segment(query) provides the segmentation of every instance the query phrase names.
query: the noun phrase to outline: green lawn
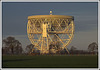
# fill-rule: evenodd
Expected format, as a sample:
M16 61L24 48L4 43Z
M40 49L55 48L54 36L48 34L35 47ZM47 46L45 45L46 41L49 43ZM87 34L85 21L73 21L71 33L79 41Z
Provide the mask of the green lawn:
M50 67L57 67L55 68L59 67L74 68L79 68L77 67L81 68L79 67L85 68L83 67L88 68L86 67L90 68L94 68L92 67L97 68L98 66L98 56L94 55L86 55L88 56L78 55L80 56L74 55L73 56L71 55L72 56L66 55L53 56L47 55L49 56L44 55L36 56L27 56L23 55L17 56L19 55L12 55L14 56L8 55L10 56L3 56L2 59L3 60L2 63L2 67L5 68L13 68L11 67L19 68L17 67L21 68L20 67L26 68L25 67L29 68L32 67L32 68L36 67L34 68L43 67L41 68L46 67L52 68Z

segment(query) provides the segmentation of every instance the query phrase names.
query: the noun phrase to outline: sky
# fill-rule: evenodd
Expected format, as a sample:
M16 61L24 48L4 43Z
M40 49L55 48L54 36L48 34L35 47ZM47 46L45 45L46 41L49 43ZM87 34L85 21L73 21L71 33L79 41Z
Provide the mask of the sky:
M31 43L28 38L27 33L27 28L28 16L37 15L49 15L49 11L53 11L53 15L65 15L74 16L75 32L74 37L72 41L68 47L69 49L71 46L75 46L78 49L83 50L87 50L89 44L93 42L96 42L97 43L98 38L97 34L98 36L98 21L97 23L98 19L98 2L69 2L51 3L53 2L47 3L48 2L44 3L40 2L41 3L33 2L30 3L29 1L28 3L22 2L3 2L2 5L3 9L2 7L2 28L3 39L8 38L6 37L11 36L15 37L15 39L19 40L22 44L23 48L24 48Z

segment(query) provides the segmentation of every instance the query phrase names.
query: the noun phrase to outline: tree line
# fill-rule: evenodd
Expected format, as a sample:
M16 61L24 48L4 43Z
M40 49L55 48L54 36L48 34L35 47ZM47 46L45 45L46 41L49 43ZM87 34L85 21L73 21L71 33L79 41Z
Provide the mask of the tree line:
M2 46L2 54L17 54L15 55L24 54L37 54L35 53L40 54L40 51L35 48L33 44L30 44L26 46L25 50L23 50L22 45L20 42L13 37L10 36L5 39L3 39L2 44L3 48ZM77 48L73 46L69 49L70 54L89 54L94 53L94 54L98 52L98 44L96 42L92 42L94 43L89 44L88 49L88 51L81 50L77 50ZM60 47L59 43L56 43L57 47L55 48L53 48L54 44L50 44L49 46L50 48L49 54L68 54L66 50L65 49L61 50L60 51ZM53 49L55 49L59 50L55 53L52 51L56 51Z

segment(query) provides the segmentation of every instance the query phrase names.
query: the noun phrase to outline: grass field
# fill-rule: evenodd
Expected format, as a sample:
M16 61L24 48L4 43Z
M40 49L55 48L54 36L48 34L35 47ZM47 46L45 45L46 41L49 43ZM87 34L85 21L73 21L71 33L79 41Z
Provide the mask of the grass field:
M69 68L97 68L98 66L98 56L94 55L89 55L85 56L81 55L77 56L78 55L69 55L71 56L67 55L62 55L56 56L58 55L53 56L47 55L49 56L44 55L36 56L31 56L19 55L21 56L16 55L10 56L12 55L6 56L8 55L2 57L2 67L5 68L14 68L12 67L17 68L22 68L20 67L24 68L26 67L29 68L31 67L34 68L42 67L40 68L46 67L50 67L48 68L54 67L52 68L57 67L55 68L59 67L63 67L66 68L64 67Z

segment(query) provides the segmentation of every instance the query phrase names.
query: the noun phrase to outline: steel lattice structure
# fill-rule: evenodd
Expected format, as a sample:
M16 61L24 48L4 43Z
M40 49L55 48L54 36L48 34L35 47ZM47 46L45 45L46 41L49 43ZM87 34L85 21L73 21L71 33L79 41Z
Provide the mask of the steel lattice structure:
M74 17L72 16L59 15L55 15L49 14L51 15L42 15L28 16L27 32L29 38L31 42L35 47L35 49L40 50L41 53L48 53L52 51L53 53L57 53L56 52L65 48L69 54L68 48L67 50L67 47L70 43L71 42L74 35Z

